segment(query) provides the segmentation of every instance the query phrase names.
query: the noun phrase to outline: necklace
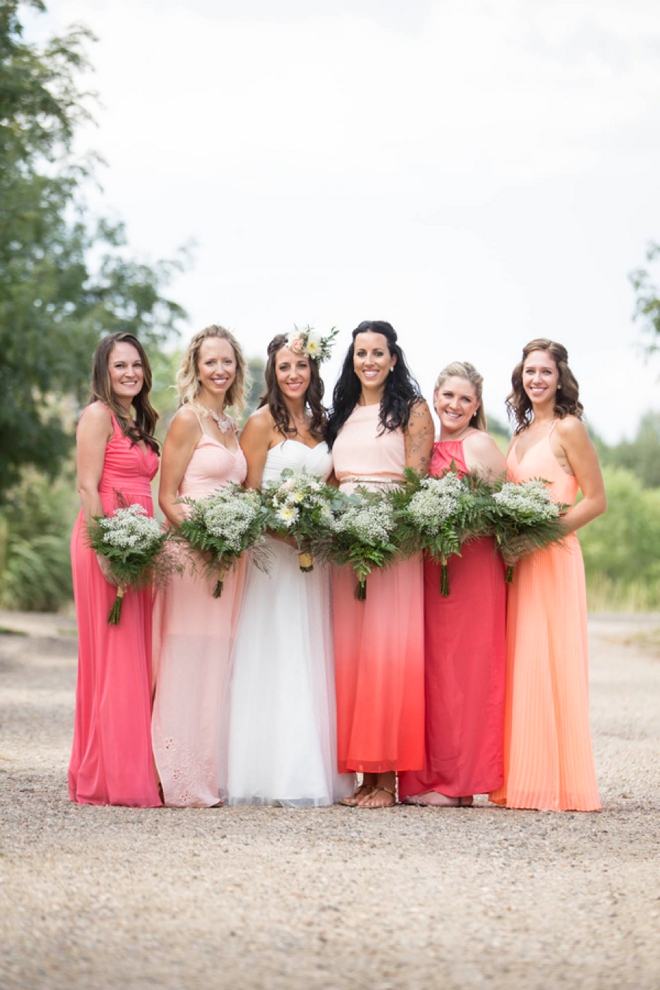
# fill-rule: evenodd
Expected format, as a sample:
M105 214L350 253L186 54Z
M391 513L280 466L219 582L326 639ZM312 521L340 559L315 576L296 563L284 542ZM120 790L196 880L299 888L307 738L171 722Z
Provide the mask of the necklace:
M232 421L230 417L226 416L222 418L213 410L208 407L206 407L212 418L218 427L222 434L226 434L232 425Z

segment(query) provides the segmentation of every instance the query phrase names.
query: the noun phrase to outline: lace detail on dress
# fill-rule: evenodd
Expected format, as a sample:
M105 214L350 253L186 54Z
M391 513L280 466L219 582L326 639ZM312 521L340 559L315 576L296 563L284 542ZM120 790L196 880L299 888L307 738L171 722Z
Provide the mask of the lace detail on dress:
M168 779L166 805L176 807L207 807L219 802L224 796L220 794L217 778L217 761L209 757L204 758L204 754L197 753L182 745L176 737L170 736L162 738L160 750L161 774ZM202 800L203 796L209 799Z

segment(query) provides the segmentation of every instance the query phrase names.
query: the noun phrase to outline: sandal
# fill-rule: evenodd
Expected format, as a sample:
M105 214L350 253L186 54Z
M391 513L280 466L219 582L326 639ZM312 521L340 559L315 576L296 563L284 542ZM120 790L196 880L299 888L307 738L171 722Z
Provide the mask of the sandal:
M384 804L374 805L366 804L358 805L358 807L372 810L379 809L386 809L395 806L397 802L396 799L396 792L383 786L375 786L371 788L371 794L367 797L372 797L376 792L381 791L392 796L393 800L391 804Z
M374 790L374 786L362 783L356 790L352 796L341 799L338 803L339 805L347 807L357 807L359 798L366 796L366 792L370 792Z

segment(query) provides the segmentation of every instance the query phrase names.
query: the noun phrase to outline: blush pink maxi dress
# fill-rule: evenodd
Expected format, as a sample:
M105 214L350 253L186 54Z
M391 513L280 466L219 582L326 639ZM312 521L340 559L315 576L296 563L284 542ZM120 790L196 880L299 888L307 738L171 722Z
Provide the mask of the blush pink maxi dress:
M242 593L244 566L241 560L226 576L221 597L212 598L217 579L189 571L172 577L165 588L157 591L154 606L154 706L152 728L154 754L166 806L210 807L217 804L226 794L228 717L228 689L230 677L230 654L233 643ZM205 433L200 419L202 434L194 450L179 488L179 497L203 498L229 483L242 483L248 473L245 457L235 437L236 450L232 451Z
M450 594L445 597L440 594L440 565L429 559L424 561L426 730L426 770L405 772L399 776L399 800L434 790L451 797L461 797L487 793L501 785L503 777L503 730L505 687L505 641L506 591L504 566L492 539L479 539L464 545L461 556L453 555L448 562ZM436 443L432 454L430 475L441 476L454 464L459 473L467 473L462 440Z
M504 784L489 796L497 804L524 809L598 811L600 806L589 722L588 657L586 589L583 559L576 533L567 536L564 545L532 553L517 564L509 597L507 623L507 670L505 716ZM572 505L579 489L576 478L567 474L554 456L550 442L550 434L527 451L519 462L515 443L508 456L509 476L517 483L541 477L549 482L553 496L559 502Z
M338 765L340 773L418 770L424 767L424 655L422 562L420 557L397 563L385 571L373 570L367 580L367 601L357 601L354 596L356 580L352 567L334 568L334 627L338 725ZM371 489L401 479L405 466L405 440L401 430L380 432L379 419L380 405L357 406L337 436L333 448L334 470L342 491L351 493L360 483Z
M151 642L152 604L150 591L128 592L124 597L120 623L116 626L107 625L107 617L116 595L116 588L106 581L89 544L82 510L75 523L71 541L71 556L79 641L78 673L73 747L68 776L70 800L83 804L153 807L160 805L151 747ZM130 504L139 502L153 516L150 482L158 470L158 456L150 449L133 443L123 434L113 415L113 436L107 445L99 490L104 513L110 516L118 506L118 493Z

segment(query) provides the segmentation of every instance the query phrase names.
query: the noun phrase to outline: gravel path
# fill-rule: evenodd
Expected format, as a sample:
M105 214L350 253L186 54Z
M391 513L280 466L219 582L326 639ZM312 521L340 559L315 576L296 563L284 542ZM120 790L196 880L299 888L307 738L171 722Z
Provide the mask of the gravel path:
M474 809L423 809L400 807L390 811L248 809L136 810L71 805L65 787L72 723L76 659L73 623L59 617L0 613L0 627L21 630L29 635L0 634L0 987L62 990L159 987L168 990L280 988L365 988L369 990L497 988L504 990L660 988L660 681L659 616L597 616L591 621L593 726L603 809L602 814L517 812L487 807L481 798Z

